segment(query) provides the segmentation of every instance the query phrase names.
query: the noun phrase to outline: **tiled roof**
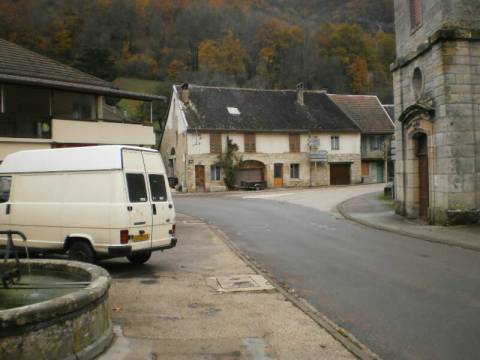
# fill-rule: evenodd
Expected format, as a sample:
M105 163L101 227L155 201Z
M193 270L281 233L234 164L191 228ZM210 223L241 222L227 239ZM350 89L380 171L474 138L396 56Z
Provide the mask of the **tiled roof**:
M190 129L229 130L284 131L307 131L311 130L326 131L360 131L357 125L335 105L325 92L304 91L304 105L300 105L297 101L297 92L293 90L266 90L231 88L210 87L189 85L189 96L190 102L185 111ZM177 93L181 92L180 86L176 86Z
M343 95L329 94L328 96L357 124L363 133L394 133L394 126L389 116L376 96L364 95Z
M112 84L108 82L61 63L12 43L0 38L0 73L4 74L22 76L43 79L66 81L74 83L114 88Z
M383 105L383 107L388 114L390 118L392 121L393 123L395 120L395 106L393 105Z
M134 99L146 101L161 100L166 101L165 97L161 96L131 92L118 89L111 83L66 65L2 39L0 39L0 82L29 85L89 93L110 96Z

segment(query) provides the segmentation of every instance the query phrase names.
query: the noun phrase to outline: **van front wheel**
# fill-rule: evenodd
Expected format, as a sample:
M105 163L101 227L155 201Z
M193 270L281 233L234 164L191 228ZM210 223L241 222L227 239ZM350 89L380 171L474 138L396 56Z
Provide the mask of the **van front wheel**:
M149 251L147 252L135 253L128 256L127 257L130 262L135 265L138 265L143 264L149 260L151 256L151 252Z
M68 256L70 260L79 261L81 262L92 263L95 261L95 256L93 251L89 244L83 241L75 241L70 247L68 251Z

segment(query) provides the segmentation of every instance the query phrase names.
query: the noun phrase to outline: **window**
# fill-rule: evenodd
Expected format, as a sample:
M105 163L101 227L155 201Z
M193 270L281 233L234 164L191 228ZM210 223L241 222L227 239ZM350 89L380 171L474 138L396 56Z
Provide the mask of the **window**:
M97 116L96 111L96 100L94 95L60 91L54 91L53 110L53 114L55 118L70 120L96 120Z
M212 165L210 169L211 173L211 180L214 181L220 181L221 179L221 167L217 165Z
M219 154L222 152L221 139L221 134L212 134L214 133L210 134L210 153L214 153Z
M165 179L163 175L156 175L150 174L149 176L148 174L150 185L150 187L152 199L153 202L160 202L167 201L167 195L166 188Z
M129 197L130 202L134 203L137 202L147 202L147 194L144 176L143 174L133 174L129 173L131 174L126 174L127 185L128 189Z
M363 154L367 153L367 149L368 141L369 137L364 135L362 135L361 138L361 150L362 154Z
M422 1L420 0L410 0L410 13L411 25L411 29L414 30L421 26L422 24Z
M3 101L1 105L4 111L0 111L0 137L29 138L50 138L50 129L51 125L50 114L50 91L47 89L18 85L3 84Z
M291 164L290 167L290 178L296 179L300 178L300 165L298 164Z
M338 150L340 149L339 136L331 136L331 149L334 150Z
M371 139L371 150L379 150L380 146L380 141L379 136L373 136Z
M11 177L9 176L0 176L0 203L3 203L8 202L10 193L11 185Z
M244 136L244 140L245 152L256 152L256 139L255 134L245 134Z
M290 152L300 152L300 135L298 134L290 134L289 136L289 140Z

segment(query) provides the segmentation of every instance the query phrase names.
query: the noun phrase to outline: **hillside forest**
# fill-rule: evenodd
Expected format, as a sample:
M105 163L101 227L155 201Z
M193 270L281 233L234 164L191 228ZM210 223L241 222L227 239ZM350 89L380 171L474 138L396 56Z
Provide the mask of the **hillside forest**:
M325 89L333 93L367 93L379 95L383 102L392 102L391 75L388 67L395 57L393 26L393 0L0 0L0 37L16 43L92 74L108 80L119 78L134 78L157 81L165 85L156 90L160 93L169 92L170 84L188 81L196 84L279 89L294 88L298 82L303 82L308 89Z

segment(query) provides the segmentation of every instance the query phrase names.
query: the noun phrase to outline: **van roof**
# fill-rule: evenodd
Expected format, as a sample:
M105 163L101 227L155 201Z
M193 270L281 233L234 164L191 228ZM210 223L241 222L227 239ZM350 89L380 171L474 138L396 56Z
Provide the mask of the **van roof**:
M122 169L122 149L138 150L152 152L157 152L157 150L139 147L120 145L106 145L102 146L93 146L66 148L20 151L6 156L3 162L0 166L0 174L17 173L46 172L79 171L108 170Z

